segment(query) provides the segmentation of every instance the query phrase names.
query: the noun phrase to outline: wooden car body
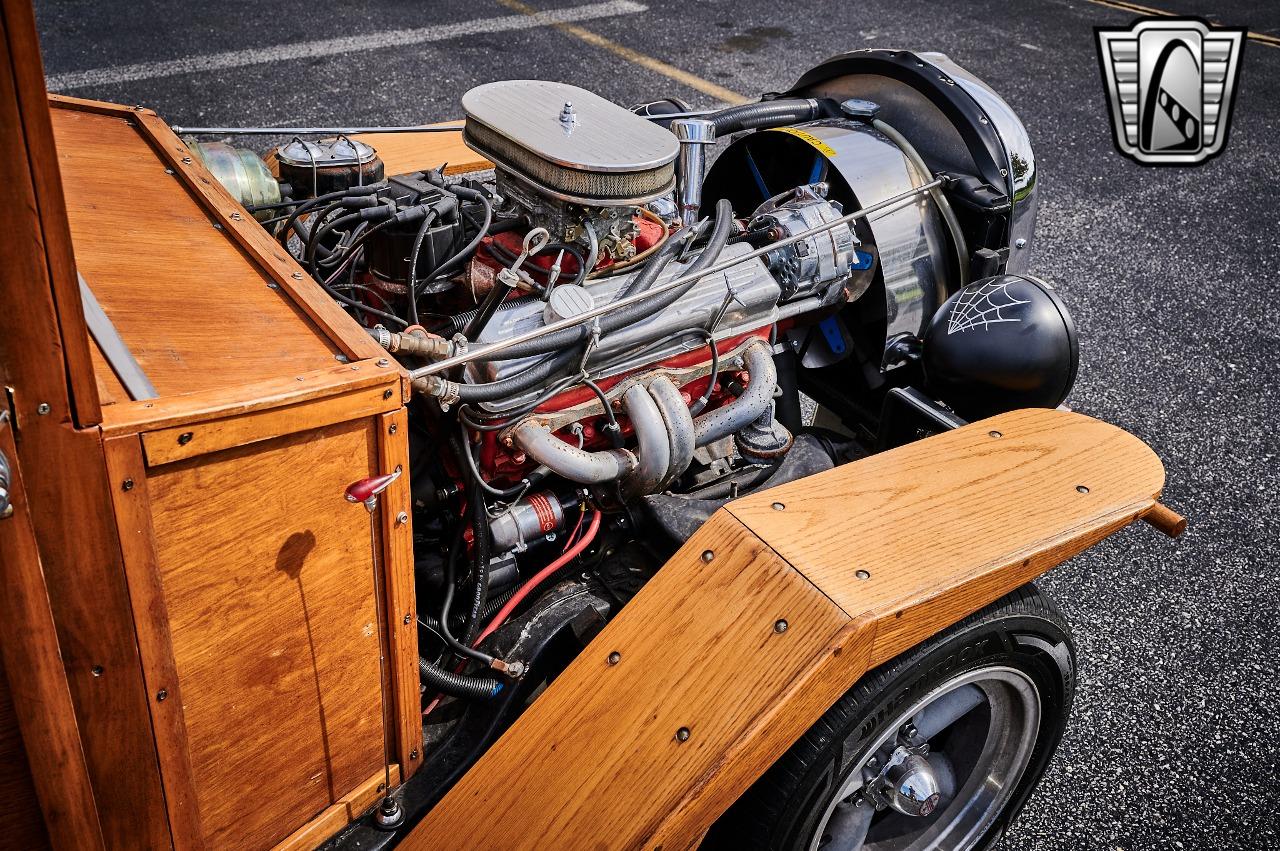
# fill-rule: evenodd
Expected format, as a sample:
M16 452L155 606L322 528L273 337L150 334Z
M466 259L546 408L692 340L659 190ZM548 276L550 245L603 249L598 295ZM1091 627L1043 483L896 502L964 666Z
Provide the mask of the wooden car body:
M0 521L3 597L0 615L0 845L29 848L312 848L363 814L383 792L385 735L396 786L433 759L421 736L408 477L392 485L372 514L341 499L348 481L406 467L408 377L229 196L152 111L45 95L29 6L4 0L0 76L3 259L0 263L0 451L9 459L12 514ZM693 847L715 818L863 673L1141 517L1173 530L1177 520L1158 503L1164 472L1151 450L1121 430L1069 412L1018 411L735 502L711 519L408 835L405 848L460 848ZM397 141L383 150L390 170L438 160L438 136ZM963 530L941 540L931 528Z

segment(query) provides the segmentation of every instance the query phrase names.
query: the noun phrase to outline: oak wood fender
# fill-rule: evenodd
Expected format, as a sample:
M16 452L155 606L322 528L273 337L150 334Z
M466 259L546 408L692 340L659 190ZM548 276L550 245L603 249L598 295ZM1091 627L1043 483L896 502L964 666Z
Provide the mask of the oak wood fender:
M627 848L677 849L694 846L710 824L844 692L869 670L1146 515L1169 526L1157 499L1165 482L1162 464L1140 440L1113 426L1077 414L1050 410L1015 411L733 502L712 517L408 836L404 849Z

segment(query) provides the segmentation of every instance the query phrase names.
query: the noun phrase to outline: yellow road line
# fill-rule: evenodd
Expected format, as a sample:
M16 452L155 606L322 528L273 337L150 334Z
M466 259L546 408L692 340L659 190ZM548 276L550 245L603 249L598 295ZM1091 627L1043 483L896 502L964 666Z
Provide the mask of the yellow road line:
M606 50L629 62L659 74L725 103L738 104L749 102L749 98L663 61L639 52L577 25L565 22L550 23L553 28L596 47ZM534 15L541 11L517 0L496 0L502 5L512 10L528 15Z
M1124 11L1140 14L1157 16L1178 17L1177 13L1150 7L1122 0L1088 0L1088 2ZM1251 40L1268 46L1280 48L1280 37L1249 31L1246 36Z

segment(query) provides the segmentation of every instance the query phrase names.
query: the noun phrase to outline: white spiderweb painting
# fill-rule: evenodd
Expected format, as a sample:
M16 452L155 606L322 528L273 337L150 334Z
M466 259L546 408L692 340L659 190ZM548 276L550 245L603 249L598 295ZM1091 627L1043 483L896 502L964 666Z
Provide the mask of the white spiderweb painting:
M1008 315L1009 310L1019 305L1028 304L1028 300L1018 299L1009 290L1005 279L994 279L976 287L963 291L950 311L948 318L948 335L981 327L985 330L990 324L1021 321L1018 317Z

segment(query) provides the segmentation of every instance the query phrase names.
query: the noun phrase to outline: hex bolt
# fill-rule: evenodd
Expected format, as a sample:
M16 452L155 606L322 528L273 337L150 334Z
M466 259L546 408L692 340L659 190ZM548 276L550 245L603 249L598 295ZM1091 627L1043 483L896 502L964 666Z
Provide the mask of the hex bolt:
M405 525L409 521L409 517L407 513L402 511L396 515L396 525L401 526Z
M51 411L51 406L45 402L40 402L36 408L36 413L41 416L48 415Z
M121 487L123 491L127 492L133 489L134 485L134 480L131 478L126 478L122 483Z
M687 741L690 737L691 733L688 727L681 727L676 732L675 737L677 741L682 743Z
M702 552L701 558L704 563L709 563L713 561L715 557L714 551L709 549Z
M168 696L167 689L162 688L158 691L156 695L156 699L158 702L162 702L166 700Z
M1083 485L1076 485L1076 491L1081 494L1087 494L1091 491L1087 486Z
M868 580L871 576L870 572L864 569L858 569L855 573L855 577L860 580Z
M622 658L620 652L616 651L613 651L608 654L607 661L608 665L613 666L618 664Z
M785 633L789 626L788 622L784 619L780 619L775 622L774 627L774 633L780 634Z
M785 510L785 504L780 502L772 502L772 508L777 511L781 511Z
M178 436L177 441L180 446L184 446L191 442L194 436L192 432L184 432Z

